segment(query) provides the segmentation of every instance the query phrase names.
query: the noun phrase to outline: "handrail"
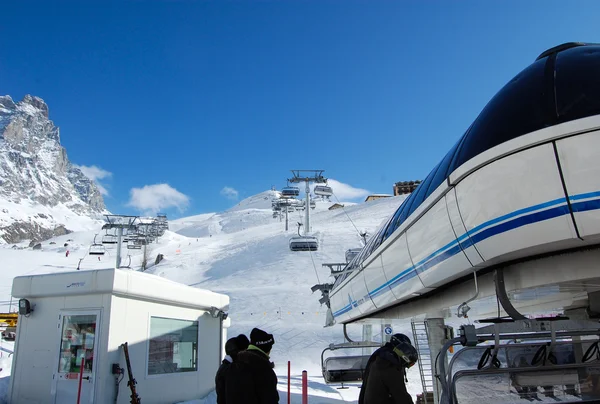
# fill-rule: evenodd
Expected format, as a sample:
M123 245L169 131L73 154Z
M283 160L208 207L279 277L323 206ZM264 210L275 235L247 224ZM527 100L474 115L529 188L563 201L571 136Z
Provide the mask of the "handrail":
M0 345L0 351L8 353L9 355L14 353L14 351L7 348L1 347Z
M448 404L452 402L452 398L454 393L451 387L453 378L451 373L446 371L446 359L447 353L450 347L459 343L465 346L475 346L480 343L488 341L494 341L496 350L501 347L499 343L500 340L509 340L518 339L522 340L533 339L546 339L551 338L555 340L559 338L581 336L598 335L598 329L562 331L554 331L556 330L527 333L508 333L504 334L497 332L493 334L477 335L465 327L463 331L465 335L449 340L444 344L437 359L439 372L438 378L442 387L442 392L440 400L440 404ZM480 372L487 370L476 370Z

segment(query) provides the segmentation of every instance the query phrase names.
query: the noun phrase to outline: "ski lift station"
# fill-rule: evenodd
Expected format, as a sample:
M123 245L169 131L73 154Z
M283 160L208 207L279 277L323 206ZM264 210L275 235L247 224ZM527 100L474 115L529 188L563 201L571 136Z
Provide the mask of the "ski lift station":
M567 43L545 51L496 94L449 152L347 264L329 264L334 282L312 286L323 293L319 302L329 306L325 325L342 324L346 342L329 346L328 350L368 348L369 341L351 341L344 329L350 323L384 327L396 320L410 320L423 390L420 402L440 404L546 402L600 402L600 189L598 185L600 167L600 44ZM365 364L364 355L328 358L322 357L322 370L326 382L356 382Z
M133 377L137 380L136 390L145 403L172 403L200 398L214 389L214 376L219 366L229 320L225 311L229 303L228 296L179 284L153 275L127 270L105 269L18 277L13 280L12 296L19 299L19 319L8 401L14 403L129 403L131 394L128 384L128 374L123 344L127 343Z

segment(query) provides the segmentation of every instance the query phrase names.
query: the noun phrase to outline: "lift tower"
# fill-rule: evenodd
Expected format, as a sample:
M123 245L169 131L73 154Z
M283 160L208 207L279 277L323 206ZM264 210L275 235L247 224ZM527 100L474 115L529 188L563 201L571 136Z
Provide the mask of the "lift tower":
M117 229L117 251L115 267L116 269L120 268L121 260L121 249L123 233L123 229L132 230L137 228L136 221L140 220L138 216L116 215L105 215L106 221L102 228L104 230L113 229Z
M310 231L310 183L324 184L328 181L323 175L324 170L291 170L293 177L288 180L289 182L294 183L298 183L305 182L306 201L305 204L305 214L304 235L307 236Z

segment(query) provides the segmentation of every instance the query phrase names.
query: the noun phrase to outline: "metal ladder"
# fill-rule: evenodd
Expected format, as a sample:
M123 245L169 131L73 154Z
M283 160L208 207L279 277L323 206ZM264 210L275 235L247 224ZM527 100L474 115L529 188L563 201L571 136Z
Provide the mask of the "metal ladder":
M432 397L434 389L433 371L431 354L429 346L429 338L427 328L427 321L417 322L413 320L411 324L414 342L414 346L418 353L418 364L423 390L423 403L433 403Z

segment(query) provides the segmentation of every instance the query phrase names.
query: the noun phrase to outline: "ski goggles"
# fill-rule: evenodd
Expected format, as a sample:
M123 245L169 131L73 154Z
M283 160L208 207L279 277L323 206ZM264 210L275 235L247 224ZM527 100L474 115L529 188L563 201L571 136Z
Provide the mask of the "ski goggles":
M416 362L416 360L414 360L407 355L401 350L397 347L396 347L392 349L394 350L393 351L403 362L404 360L404 365L408 368L412 367Z

